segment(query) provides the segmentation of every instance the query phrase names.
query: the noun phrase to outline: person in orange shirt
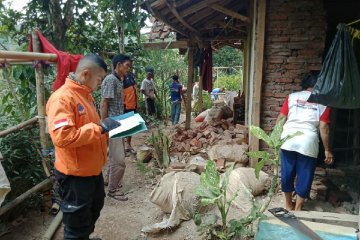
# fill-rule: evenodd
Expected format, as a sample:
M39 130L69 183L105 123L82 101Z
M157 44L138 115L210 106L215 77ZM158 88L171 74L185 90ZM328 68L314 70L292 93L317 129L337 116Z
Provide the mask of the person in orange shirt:
M107 66L99 56L90 54L83 57L78 64L75 73L70 73L63 86L54 92L50 97L47 103L46 108L48 119L49 132L55 147L55 166L54 175L59 184L60 190L60 195L62 199L61 210L63 212L64 234L64 239L89 239L89 235L94 231L95 223L99 216L104 203L104 195L105 197L103 178L101 172L107 156L107 132L119 126L118 122L109 118L101 121L94 104L94 99L91 94L101 83L106 74Z
M137 113L138 111L138 95L136 83L136 78L134 73L130 72L128 72L124 80L123 86L124 96L124 111L125 113L132 112ZM131 145L131 136L130 136L126 138L125 146L126 144L125 150L125 154L128 155L131 153L136 155L136 152ZM130 68L132 67L132 62L129 63L131 63Z

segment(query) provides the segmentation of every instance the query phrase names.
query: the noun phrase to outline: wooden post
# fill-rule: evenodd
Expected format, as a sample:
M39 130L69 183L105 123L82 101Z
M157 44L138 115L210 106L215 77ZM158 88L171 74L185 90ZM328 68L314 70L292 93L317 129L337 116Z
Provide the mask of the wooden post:
M203 110L203 79L201 75L201 74L200 70L199 73L200 77L199 75L198 91L198 111L200 114Z
M256 23L256 29L255 52L256 50L255 57L255 64L254 85L254 89L252 109L252 119L251 124L256 126L260 126L260 120L261 98L262 83L263 73L263 64L264 52L265 30L265 26L266 4L266 0L257 0L257 13L256 15L257 21L253 21ZM259 139L250 134L250 151L255 151L259 150ZM257 159L251 159L250 164L251 167L255 167Z
M42 163L46 176L50 176L50 173L47 161L47 157L46 159L44 152L47 148L48 144L47 143L47 138L45 130L46 128L46 123L45 118L46 114L45 103L45 92L44 79L43 66L40 64L38 64L35 69L36 85L37 104L40 135L40 140L42 151ZM36 52L41 52L41 47L39 39L36 31L34 31L33 33L32 31L32 36L33 50Z
M193 81L194 65L194 47L189 47L188 50L188 75L187 90L186 109L186 122L185 127L186 129L190 129L191 115L191 101L192 85Z

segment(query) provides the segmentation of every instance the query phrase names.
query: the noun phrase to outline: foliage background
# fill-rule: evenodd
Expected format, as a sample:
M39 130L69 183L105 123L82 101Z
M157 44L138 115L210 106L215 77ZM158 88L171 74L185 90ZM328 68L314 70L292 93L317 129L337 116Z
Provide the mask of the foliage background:
M37 27L58 49L73 53L85 54L91 52L100 54L110 64L110 57L115 53L124 52L130 55L134 61L133 70L137 77L138 87L145 76L144 68L149 66L155 69L155 83L159 97L157 104L159 118L167 119L170 111L169 92L170 77L175 74L179 75L182 84L187 87L187 68L186 56L179 55L178 50L159 50L145 51L142 46L147 37L139 32L145 25L145 20L148 14L139 9L141 0L128 1L124 0L96 0L92 1L84 0L30 0L22 11L16 11L0 0L0 50L27 51L28 34ZM45 177L41 168L38 151L40 147L37 126L31 130L22 131L0 139L0 150L3 154L5 159L2 163L7 173L13 188L18 190L12 192L8 199L12 199L39 182ZM37 115L35 80L34 69L32 65L19 65L0 68L0 131L33 117ZM213 60L214 66L239 66L242 62L242 55L240 51L229 47L225 47L213 53ZM239 74L231 70L226 70L219 75L218 83L228 89L235 90L239 88ZM46 96L50 96L52 83L56 75L56 65L46 65L45 74ZM205 106L211 106L211 100L205 97ZM98 90L95 95L98 100L101 98ZM144 106L142 97L139 102Z

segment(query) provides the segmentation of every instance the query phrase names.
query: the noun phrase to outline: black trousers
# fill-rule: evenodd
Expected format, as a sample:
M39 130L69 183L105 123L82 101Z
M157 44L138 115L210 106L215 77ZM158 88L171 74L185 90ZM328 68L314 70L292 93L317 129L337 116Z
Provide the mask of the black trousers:
M71 239L84 240L88 240L90 234L94 231L95 223L100 216L100 212L103 207L105 194L104 189L104 184L102 174L98 176L84 177L73 176L65 175L55 170L54 175L60 186L60 195L62 199L61 206L61 211L63 212L64 234L64 239L67 240Z
M148 111L149 116L150 115L155 115L155 104L154 99L148 98L146 99Z

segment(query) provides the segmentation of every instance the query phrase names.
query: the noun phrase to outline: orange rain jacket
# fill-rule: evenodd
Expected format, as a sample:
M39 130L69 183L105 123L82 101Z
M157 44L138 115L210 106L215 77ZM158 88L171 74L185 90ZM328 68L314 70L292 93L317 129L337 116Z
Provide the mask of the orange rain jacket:
M81 85L70 79L66 79L65 84L51 95L47 103L46 108L48 119L49 132L52 140L55 146L55 168L60 172L66 175L81 176L96 176L100 174L107 157L107 134L101 134L100 119L94 104L94 99L91 94L91 91L87 86Z

